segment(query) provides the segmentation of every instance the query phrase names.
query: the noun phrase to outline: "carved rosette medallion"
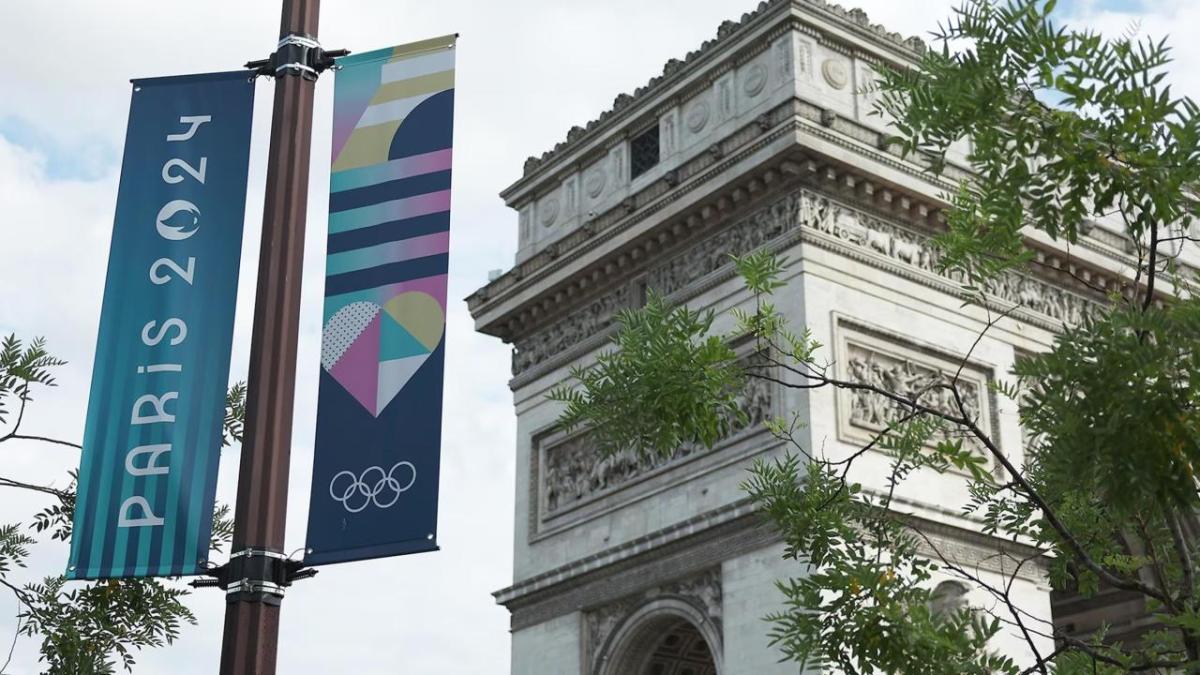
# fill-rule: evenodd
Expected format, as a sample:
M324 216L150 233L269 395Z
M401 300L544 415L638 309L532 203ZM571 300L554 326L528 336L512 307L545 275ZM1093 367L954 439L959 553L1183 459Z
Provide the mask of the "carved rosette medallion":
M598 672L600 662L610 647L615 633L628 618L641 607L657 599L668 598L685 601L721 632L723 616L723 592L720 568L712 568L698 574L664 584L584 612L584 626L586 661L592 674Z
M587 193L590 198L594 199L599 197L603 191L607 180L607 176L603 167L597 166L592 169L586 174L584 187Z
M693 104L686 113L685 122L690 132L695 133L702 131L708 122L710 117L710 109L708 104L705 100L700 100Z
M824 61L821 69L823 77L829 86L836 90L840 90L845 88L849 82L849 71L846 64L842 59L836 58L829 58Z
M743 91L749 97L754 97L761 93L765 87L768 75L768 69L763 63L755 63L749 67L743 83Z
M550 197L541 204L539 210L539 222L545 227L549 227L553 225L556 220L559 213L559 203L556 197Z

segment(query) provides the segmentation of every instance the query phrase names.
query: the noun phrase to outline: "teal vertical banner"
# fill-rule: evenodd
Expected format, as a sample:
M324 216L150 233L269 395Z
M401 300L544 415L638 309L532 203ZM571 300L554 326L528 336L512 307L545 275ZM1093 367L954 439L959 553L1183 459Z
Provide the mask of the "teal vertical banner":
M254 84L245 71L138 80L134 82L86 423L67 576L74 579L198 574L207 563L229 367L246 195Z

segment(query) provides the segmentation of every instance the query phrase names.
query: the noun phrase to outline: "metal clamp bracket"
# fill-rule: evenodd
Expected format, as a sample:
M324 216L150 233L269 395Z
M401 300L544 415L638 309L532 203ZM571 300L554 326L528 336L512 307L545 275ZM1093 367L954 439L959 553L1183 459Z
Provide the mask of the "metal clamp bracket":
M285 36L278 42L276 51L267 59L246 62L245 67L254 71L256 75L275 77L287 75L298 76L308 80L316 80L320 73L329 68L336 68L336 58L350 54L348 49L325 51L317 40L309 36L300 34L290 34Z
M280 605L286 589L295 581L314 576L318 570L304 567L301 561L291 559L280 552L262 549L248 548L232 553L228 562L207 572L210 579L198 579L190 583L194 587L219 587L226 591L227 602L261 602L272 605Z

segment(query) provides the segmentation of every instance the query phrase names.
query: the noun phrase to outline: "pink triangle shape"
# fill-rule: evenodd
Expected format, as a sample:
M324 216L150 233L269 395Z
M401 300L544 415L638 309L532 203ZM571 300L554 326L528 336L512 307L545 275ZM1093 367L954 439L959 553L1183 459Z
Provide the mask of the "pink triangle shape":
M330 374L369 412L375 417L378 376L378 363L381 329L381 313L373 319L330 370Z

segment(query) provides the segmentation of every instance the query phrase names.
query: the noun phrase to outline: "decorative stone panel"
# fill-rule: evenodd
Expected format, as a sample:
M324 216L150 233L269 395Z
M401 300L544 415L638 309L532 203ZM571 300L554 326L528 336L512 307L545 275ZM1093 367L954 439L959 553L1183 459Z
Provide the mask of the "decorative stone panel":
M746 419L731 421L731 431L711 449L692 444L682 446L669 456L645 454L627 451L605 456L586 431L563 437L550 432L536 442L538 460L535 469L539 522L544 522L578 506L604 497L653 473L672 468L693 457L711 452L719 452L752 433L762 431L764 422L776 414L777 391L774 383L760 378L749 378L738 400ZM742 363L748 367L761 361L761 357L750 355Z
M960 411L950 390L939 385L954 382L962 399L965 412L989 437L998 442L994 395L987 384L993 379L993 371L988 367L881 330L854 323L843 317L837 317L835 322L838 374L843 380L873 386L946 414L958 415ZM889 426L912 411L900 402L871 391L843 389L838 391L837 409L839 438L859 446L869 443ZM968 446L980 447L968 438Z

